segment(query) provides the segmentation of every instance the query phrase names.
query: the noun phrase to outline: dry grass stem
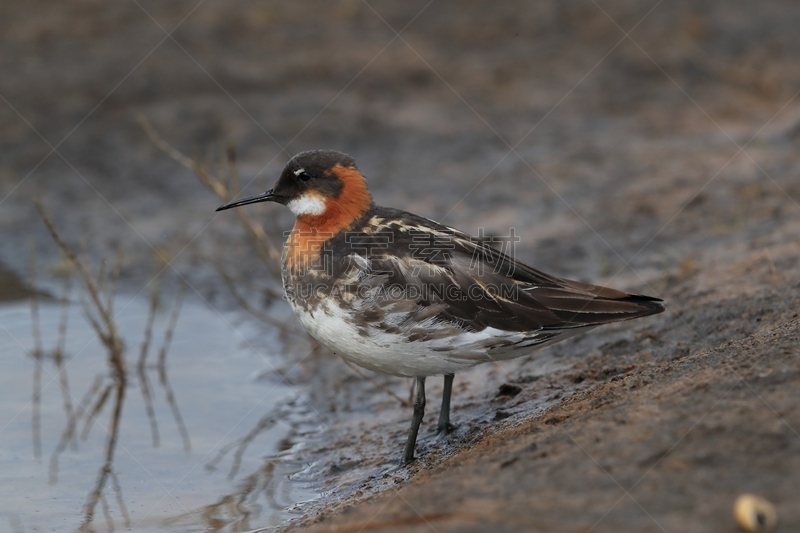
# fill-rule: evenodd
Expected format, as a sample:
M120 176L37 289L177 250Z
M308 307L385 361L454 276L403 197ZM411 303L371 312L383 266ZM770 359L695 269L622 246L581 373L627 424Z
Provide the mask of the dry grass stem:
M226 203L230 201L240 193L239 186L235 150L230 146L226 151L227 157L226 176L214 175L207 170L206 166L180 152L166 141L143 115L139 115L138 120L146 133L153 143L176 161L193 172L202 184ZM265 262L271 273L275 279L280 279L280 272L279 267L282 247L277 246L264 230L260 221L249 215L246 209L236 209L235 213L247 235L251 244Z
M286 333L290 330L288 324L275 319L251 305L238 290L236 285L237 283L230 274L229 274L216 262L211 262L213 266L222 279L229 292L239 306L245 311L261 321L277 328L283 333Z
M83 310L88 322L105 348L109 374L98 377L75 411L65 399L65 410L67 414L67 425L51 458L50 467L50 482L57 481L58 459L69 442L75 442L76 427L82 420L84 425L80 438L85 440L99 415L108 403L112 406L104 453L104 461L99 470L97 480L84 505L84 518L80 529L89 532L99 503L109 530L113 531L114 523L105 493L109 480L126 529L130 527L130 518L123 499L121 486L113 467L127 385L127 370L124 356L125 345L119 334L113 311L115 298L118 290L124 256L119 249L112 271L108 271L108 263L103 260L96 276L93 276L86 245L82 246L84 259L80 258L62 239L41 203L34 202L47 229L61 252L73 266L83 280L90 301L82 301ZM177 407L177 403L166 376L166 355L176 326L185 288L181 288L158 357L158 368L161 382L167 392L168 401L187 449L189 445L189 437ZM63 358L66 342L67 321L71 281L66 278L62 311L54 359L64 380L60 382L64 391L68 390L63 364ZM139 358L140 379L144 373L145 363L151 341L155 314L158 307L158 297L153 295ZM148 416L154 429L154 445L159 444L154 412L151 401L148 405ZM34 335L38 335L38 306L34 302L32 309L35 325Z
M100 314L103 321L103 325L98 332L102 341L109 347L113 347L115 352L121 348L113 345L118 342L116 330L116 326L111 315L106 307L101 300L101 292L95 279L88 268L66 244L61 238L49 217L46 213L42 204L38 201L33 202L51 236L54 240L61 251L70 261L74 265L84 282L86 286L93 303L95 310Z

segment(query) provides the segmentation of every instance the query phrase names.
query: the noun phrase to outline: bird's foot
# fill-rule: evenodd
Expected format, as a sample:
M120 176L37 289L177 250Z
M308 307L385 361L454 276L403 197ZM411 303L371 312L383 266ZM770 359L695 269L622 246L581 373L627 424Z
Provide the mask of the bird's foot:
M402 475L403 472L407 471L407 467L417 461L416 457L406 461L404 457L398 461L391 461L379 467L376 476L380 477L387 474L392 475L398 474Z
M459 427L450 423L445 424L445 425L437 427L436 431L421 437L421 440L429 440L438 441L442 440L455 431Z

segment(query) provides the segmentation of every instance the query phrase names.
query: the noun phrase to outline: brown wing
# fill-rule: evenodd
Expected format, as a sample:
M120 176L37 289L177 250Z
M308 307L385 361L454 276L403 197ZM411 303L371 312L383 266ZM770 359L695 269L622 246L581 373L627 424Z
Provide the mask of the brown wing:
M387 208L375 208L369 220L370 231L350 236L349 249L367 259L371 273L371 286L380 288L371 296L371 308L378 320L382 308L396 310L405 307L412 315L433 317L471 331L480 331L488 327L515 332L579 329L661 313L664 309L660 299L554 277L537 270L481 243L464 233L412 214ZM339 256L346 255L347 249L339 250Z

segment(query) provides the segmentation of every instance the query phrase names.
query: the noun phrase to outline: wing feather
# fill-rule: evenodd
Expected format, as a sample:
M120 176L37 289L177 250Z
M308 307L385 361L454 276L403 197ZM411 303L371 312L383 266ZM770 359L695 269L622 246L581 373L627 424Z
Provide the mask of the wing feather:
M524 346L553 341L561 331L581 330L612 322L631 319L661 312L665 309L659 299L555 277L537 270L485 245L464 233L412 214L385 208L377 208L369 222L369 230L360 233L340 250L340 256L358 255L358 260L348 259L349 268L359 269L358 275L345 275L353 289L367 293L358 303L362 318L377 326L405 331L415 330L410 340L431 338L433 331L450 334L455 331L480 332L488 329L525 334L506 343ZM432 331L425 335L424 328Z

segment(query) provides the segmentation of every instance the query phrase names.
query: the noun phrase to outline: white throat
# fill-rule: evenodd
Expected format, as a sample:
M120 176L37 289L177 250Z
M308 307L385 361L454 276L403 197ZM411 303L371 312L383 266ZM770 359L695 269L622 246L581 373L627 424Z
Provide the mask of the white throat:
M297 216L306 215L320 215L326 211L326 200L317 194L306 193L299 197L292 200L285 205Z

